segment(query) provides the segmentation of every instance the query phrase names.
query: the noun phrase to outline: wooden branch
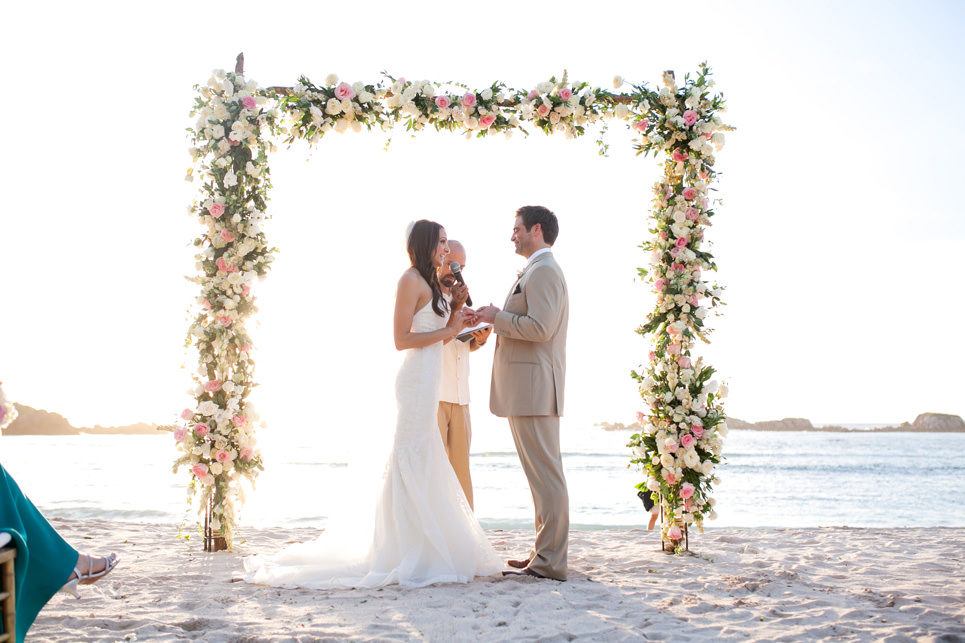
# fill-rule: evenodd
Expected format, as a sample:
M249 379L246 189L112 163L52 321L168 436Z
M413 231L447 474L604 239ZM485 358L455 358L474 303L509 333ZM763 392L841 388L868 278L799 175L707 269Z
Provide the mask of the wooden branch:
M235 72L236 75L243 76L244 74L244 56L243 52L239 53L236 59Z

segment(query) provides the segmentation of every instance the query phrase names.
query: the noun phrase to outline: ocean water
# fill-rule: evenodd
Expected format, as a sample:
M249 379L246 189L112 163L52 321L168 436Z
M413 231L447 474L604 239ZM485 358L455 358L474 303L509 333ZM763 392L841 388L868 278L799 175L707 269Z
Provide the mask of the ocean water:
M728 435L716 493L718 518L706 527L812 527L817 526L900 527L965 526L965 509L956 499L965 477L965 434L757 432L735 430ZM170 467L176 453L169 434L152 436L3 437L0 441L0 461L47 516L76 518L95 517L128 521L177 522L197 515L186 503L186 471L175 476ZM264 444L268 468L249 495L242 514L243 526L324 526L332 506L347 496L362 510L371 506L372 489L359 484L348 465L349 455L318 440L306 439ZM590 429L564 431L562 438L573 529L638 528L648 520L633 486L642 476L627 469L626 433ZM477 514L486 528L531 528L533 511L526 481L506 433L490 433L474 439L471 461Z

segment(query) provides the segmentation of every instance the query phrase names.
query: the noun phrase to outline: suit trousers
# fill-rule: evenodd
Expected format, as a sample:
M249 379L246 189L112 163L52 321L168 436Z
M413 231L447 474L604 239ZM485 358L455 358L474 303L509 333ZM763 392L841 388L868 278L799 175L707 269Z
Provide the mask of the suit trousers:
M535 545L529 556L529 568L540 575L559 580L566 580L567 566L569 519L569 503L560 450L559 416L509 416L509 421L519 457L530 486L535 508L535 520L536 538Z
M438 413L438 423L442 439L450 463L464 492L470 508L473 508L473 494L469 463L469 456L471 437L471 424L469 410L469 406L440 401Z

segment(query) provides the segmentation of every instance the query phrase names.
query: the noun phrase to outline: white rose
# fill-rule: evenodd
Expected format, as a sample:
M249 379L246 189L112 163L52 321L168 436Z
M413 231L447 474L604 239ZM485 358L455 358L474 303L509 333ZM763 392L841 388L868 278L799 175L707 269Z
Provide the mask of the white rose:
M726 382L722 382L719 387L718 393L718 397L722 399L727 397L729 390L728 386L727 386Z
M670 468L674 465L674 458L672 454L668 453L664 453L660 458L660 462L663 467Z
M432 99L435 95L435 87L431 83L427 83L423 85L421 90L424 96Z
M719 384L717 380L711 380L705 385L704 392L709 395L714 394L718 391Z
M211 128L211 138L215 139L219 139L225 136L225 132L224 127L221 124L215 125Z
M638 458L643 458L646 454L646 449L642 446L635 446L632 450L633 454Z
M653 466L657 466L661 463L661 459L660 456L655 454L656 455L653 455L651 459L651 463Z
M551 92L554 86L550 81L544 81L537 84L536 88L538 93L545 94Z
M706 309L703 307L698 307L694 313L697 318L702 320L706 317L707 313Z
M622 76L616 75L613 79L613 88L616 89L620 88L624 83L624 80Z
M629 116L629 109L626 105L621 103L617 105L614 111L615 117L619 119L624 120Z
M209 469L210 473L214 475L220 475L223 471L223 465L219 462L214 462L209 465Z
M213 401L208 400L203 402L199 406L199 411L201 415L210 417L216 413L218 409L216 405Z
M342 103L338 99L333 97L326 102L325 112L330 115L337 115L341 113L342 109Z
M348 129L349 125L349 121L346 119L339 119L335 124L334 130L339 133L344 133Z
M326 85L335 85L339 82L339 78L337 74L331 73L326 77L325 82Z
M712 135L711 142L713 144L717 151L721 150L725 143L725 135L721 132L717 132Z
M491 101L493 94L492 89L488 88L483 90L480 94L482 100L487 101Z
M350 125L352 130L357 133L361 131L362 129L362 125L359 121L355 120L353 120Z
M717 514L716 512L712 510L713 511L709 512L708 517L710 520L716 520L717 518Z
M374 94L364 90L358 93L358 100L362 103L366 103L371 102L374 98Z
M652 477L649 477L647 483L647 488L651 491L660 491L660 484L658 480Z
M227 187L232 187L237 185L237 178L232 168L227 173L224 178L224 185Z

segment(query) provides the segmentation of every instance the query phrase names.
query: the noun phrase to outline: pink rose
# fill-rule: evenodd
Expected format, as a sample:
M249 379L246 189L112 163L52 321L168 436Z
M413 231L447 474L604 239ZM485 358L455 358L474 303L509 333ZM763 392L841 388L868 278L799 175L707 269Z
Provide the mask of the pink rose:
M683 114L683 119L686 126L689 127L693 125L698 119L697 112L691 109L687 109Z
M235 414L232 418L232 422L235 427L242 427L247 424L247 420L244 416Z
M678 526L674 525L668 531L668 536L672 541L676 541L681 540L682 536L681 530Z
M690 299L689 302L691 306L695 307L699 305L699 301L697 296L693 295Z
M699 177L702 179L706 180L710 177L710 173L705 169L702 168L698 173Z
M666 288L666 282L663 278L656 280L655 285L655 289L659 292L663 292Z
M678 359L678 366L681 368L690 368L692 364L691 357L683 356Z
M657 356L656 355L655 351L651 350L648 354L648 360L651 362L655 361Z
M215 459L219 462L223 463L228 462L231 458L230 454L223 450L219 450L216 454Z
M678 248L682 248L686 246L688 242L688 240L684 237L680 237L676 239L675 246Z
M202 438L209 434L209 428L207 424L203 423L199 423L194 426L194 431L197 436Z
M542 104L537 108L537 112L538 112L540 116L545 117L550 112L550 108L546 104Z
M672 355L680 355L681 351L680 344L672 343L667 346L666 350L667 354Z
M479 124L481 128L488 128L496 121L496 116L492 115L493 114L489 114L479 119Z
M527 100L531 101L536 99L539 95L538 91L536 89L532 89L527 95Z
M222 381L217 379L206 382L204 385L204 390L210 393L218 391L221 387Z
M665 443L665 448L666 452L671 453L675 453L679 448L678 444L674 441L669 441Z
M667 238L667 233L665 229L661 229L660 232L660 237L662 240L666 240Z
M220 316L217 320L223 327L227 327L231 325L232 321L230 317L228 316Z
M250 460L253 454L253 449L250 447L246 447L241 450L240 455L241 460Z
M247 284L243 284L242 287L242 292L243 296L248 296L250 293L250 288Z
M696 189L692 187L688 187L683 190L683 197L687 200L692 200L697 197L697 193Z
M220 218L224 214L225 210L225 206L221 203L215 202L210 205L208 209L211 216L215 218Z
M197 478L204 478L208 473L208 468L206 464L200 463L191 468L193 473Z
M209 300L205 299L203 303L203 307L207 310L211 310L212 306Z
M475 106L477 101L475 93L468 92L463 95L462 100L462 104L466 107L471 107Z
M638 411L636 414L636 419L637 423L641 423L642 424L645 420L646 417L643 412Z
M220 234L221 239L226 242L230 242L234 240L234 234L229 230L223 229Z
M691 511L694 505L692 500L688 499L686 500L685 501L684 506L686 511Z
M560 99L564 101L568 101L572 96L572 91L569 87L565 87L560 89L558 95Z
M644 119L640 121L636 121L633 125L634 129L640 132L644 132L648 129L649 125L649 119Z
M236 140L233 139L229 137L227 140L230 146L233 147L240 145L240 141Z
M191 420L194 416L194 411L186 408L181 412L180 417L184 420Z
M241 348L242 353L243 352L250 352L253 346L249 343L245 343Z
M180 442L185 438L187 434L187 430L183 427L178 427L173 430L173 435L176 441Z
M247 96L247 97L242 98L242 104L245 109L254 109L256 105L256 101L254 97Z
M677 247L672 247L669 253L673 259L677 259L681 253L681 249Z
M668 484L674 484L676 481L676 477L672 472L668 472L666 476L666 481L667 479Z
M451 100L447 96L441 95L435 98L435 103L436 107L440 109L444 109L448 108L451 104Z
M685 483L681 486L680 493L681 498L686 499L691 498L695 491L693 484L689 483Z
M691 426L691 430L694 436L698 439L702 437L704 433L704 429L702 425L694 424Z
M680 148L675 148L672 153L672 157L673 161L678 162L686 161L690 156Z
M225 260L224 257L220 257L216 260L216 264L219 270L229 273L237 271L237 267L232 263Z
M683 272L684 268L682 264L678 263L673 263L671 266L672 270L678 272Z
M681 446L687 448L693 445L694 439L690 434L685 434L681 439Z
M686 211L686 217L688 220L695 221L699 216L699 211L692 207L688 207Z
M336 87L334 91L335 95L340 101L354 98L356 94L353 88L348 83L342 82Z

